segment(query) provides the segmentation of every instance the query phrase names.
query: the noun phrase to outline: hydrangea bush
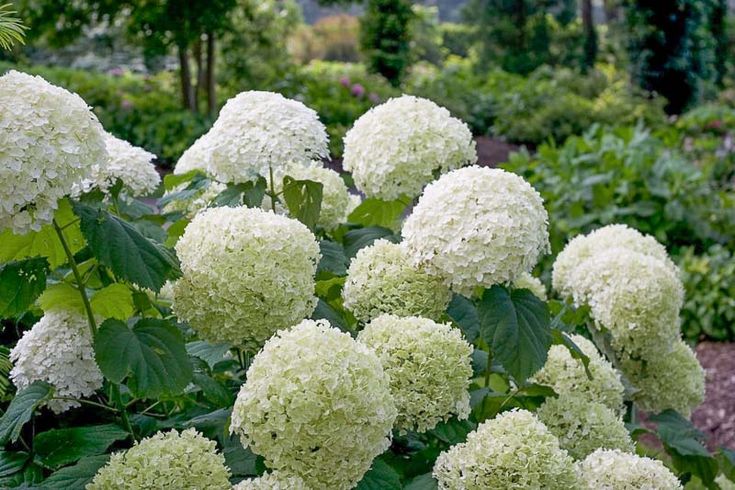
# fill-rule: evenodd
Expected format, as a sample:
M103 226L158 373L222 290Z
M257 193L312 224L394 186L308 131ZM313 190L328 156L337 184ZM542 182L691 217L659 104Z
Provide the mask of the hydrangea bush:
M12 71L0 81L0 185L0 317L4 325L0 357L0 488L331 489L594 489L680 488L685 481L713 488L734 472L729 452L711 453L687 418L703 398L704 372L679 332L683 293L676 266L656 239L616 224L573 239L556 259L550 288L531 273L549 249L547 204L519 175L478 166L467 126L430 101L407 97L396 98L364 115L347 136L345 163L362 195L347 187L351 179L322 166L328 139L315 111L273 92L245 92L228 101L210 132L198 139L160 186L150 153L108 136L80 97L33 77ZM644 433L659 440L667 464L635 455L649 453ZM154 205L138 196L163 195ZM651 425L637 423L643 410Z

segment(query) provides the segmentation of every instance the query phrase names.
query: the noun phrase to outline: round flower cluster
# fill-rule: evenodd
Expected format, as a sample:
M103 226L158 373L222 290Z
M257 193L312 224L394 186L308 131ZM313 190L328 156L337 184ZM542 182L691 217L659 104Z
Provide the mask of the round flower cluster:
M455 445L438 457L432 473L438 481L440 489L450 490L465 489L518 489L541 488L552 490L565 490L579 487L572 458L560 447L557 438L531 413L525 410L511 410L479 425L476 431L469 433L466 443Z
M299 476L311 488L348 489L354 487L370 467L374 458L389 447L392 427L397 414L388 379L376 354L367 347L329 325L326 320L305 320L289 330L282 330L269 340L253 360L233 408L231 431L240 435L243 445L264 457L266 466L289 476Z
M469 385L473 372L471 364L472 347L464 340L460 331L447 324L439 324L426 318L414 317L401 318L386 314L373 319L358 336L358 340L374 350L378 356L386 373L390 379L390 387L398 412L395 427L403 432L410 430L421 432L433 429L440 421L449 419L451 415L457 415L460 420L468 418L470 411Z
M210 208L200 212L195 216L175 246L183 275L174 285L173 309L179 318L189 323L204 339L214 342L224 342L255 351L279 329L289 327L312 313L317 301L314 294L316 266L319 259L319 244L308 228L298 221L268 212L243 206Z
M598 449L576 465L582 488L586 490L638 490L642 489L651 490L681 490L682 486L676 476L660 461L627 453L619 450Z
M621 365L622 370L630 376L637 390L633 394L633 399L643 410L655 413L668 409L673 409L686 417L690 415L693 409L700 405L704 400L705 388L705 373L691 348L685 342L678 340L671 351L644 361L624 359Z
M555 398L547 398L536 413L538 417L559 440L560 446L567 451L574 459L583 459L598 448L617 449L628 452L633 452L635 448L629 434L621 417L608 407L600 403L590 401L575 395L568 395Z
M195 190L192 194L180 199L175 199L165 204L163 208L163 213L172 213L179 212L189 218L193 218L199 211L207 208L220 193L226 189L226 185L215 181L210 181L208 185ZM163 194L165 197L185 190L188 184L184 183Z
M193 170L198 170L206 173L208 159L212 149L213 139L210 131L199 137L180 157L175 166L173 173L177 175L185 174Z
M735 490L735 483L728 479L724 474L719 474L715 480L715 482L719 485L721 490Z
M51 222L59 199L70 194L95 165L108 159L103 138L104 130L85 102L77 95L50 84L41 78L11 70L0 78L0 180L3 184L0 188L0 230L10 229L16 234L24 234Z
M533 276L527 272L522 272L513 282L513 287L516 289L526 289L530 291L538 298L544 301L547 301L547 293L546 288L541 281L541 280Z
M297 180L309 180L323 184L323 193L319 218L317 224L327 230L332 230L345 221L345 217L350 201L349 193L346 185L338 173L333 170L321 166L317 162L309 166L293 166L284 171L285 174ZM278 179L275 186L278 193L282 190L282 180Z
M216 443L205 438L194 429L189 429L179 433L175 430L165 433L158 433L141 441L127 451L113 454L107 464L100 469L86 490L136 490L148 488L159 488L189 490L228 490L232 487L229 482L230 472L226 466L224 456L216 452Z
M547 360L542 369L535 373L531 379L534 383L550 387L559 395L573 395L594 402L600 402L617 413L622 413L623 406L624 388L619 374L609 362L602 357L593 343L580 335L571 335L571 339L590 360L588 366L592 379L588 378L581 360L573 358L567 347L560 345L555 345L550 348Z
M521 177L499 169L490 169L473 166L450 172L427 186L412 213L406 220L403 227L404 242L415 265L424 266L429 274L440 276L457 292L470 297L476 287L489 287L495 284L509 283L535 266L541 254L549 250L547 225L548 217L541 196Z
M471 132L465 123L451 116L447 110L426 99L405 95L390 100L369 110L358 119L347 133L344 140L344 168L352 173L357 188L368 196L388 200L396 199L402 196L414 197L420 194L423 187L433 180L436 172L443 173L477 161L475 145Z
M152 162L157 156L131 144L108 133L104 133L104 140L109 157L106 162L98 163L93 166L91 178L83 181L81 186L85 192L95 187L106 193L120 179L125 190L132 196L139 196L149 194L156 190L161 181L160 176Z
M441 279L427 274L412 264L405 248L381 238L369 246L359 250L349 267L343 291L344 306L353 313L358 320L366 322L386 312L400 316L420 316L437 319L442 315L451 299L451 292Z
M317 113L300 102L286 98L277 93L257 91L245 91L227 101L206 138L205 144L211 145L210 152L206 159L208 173L222 183L240 183L255 180L260 176L268 178L272 168L276 173L285 166L299 165L308 166L314 158L318 160L328 155L328 138L325 127L319 120Z
M244 480L234 486L232 490L310 490L299 476L284 476L277 472L268 473L256 478Z
M30 330L25 332L9 355L14 365L10 373L10 378L17 389L23 389L35 381L45 381L55 388L54 394L59 397L79 398L91 395L103 386L103 376L96 362L90 333L86 318L79 314L63 310L46 311L44 315ZM45 404L56 413L61 413L71 408L81 406L77 401L53 399Z

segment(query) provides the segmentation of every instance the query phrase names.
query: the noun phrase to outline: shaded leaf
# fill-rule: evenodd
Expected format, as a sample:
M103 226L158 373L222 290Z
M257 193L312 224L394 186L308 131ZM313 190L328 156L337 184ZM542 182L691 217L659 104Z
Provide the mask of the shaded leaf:
M317 224L321 210L323 191L323 184L308 180L296 180L289 176L283 177L283 198L288 209L290 216L300 221L313 230Z
M86 486L94 477L99 469L106 464L109 459L109 455L98 455L84 458L78 461L75 465L63 468L50 475L47 479L42 482L41 488L57 490L83 490Z
M380 459L376 459L373 463L371 469L365 474L363 478L358 484L356 490L401 490L401 486L400 475L389 465Z
M50 384L40 381L36 381L22 390L18 391L0 420L0 443L5 444L8 440L15 442L18 438L23 427L31 418L35 410L44 402L52 396L53 392L53 388Z
M349 265L349 259L346 257L344 249L341 244L328 240L321 240L319 244L320 246L321 257L317 269L317 277L321 279L333 276L345 276Z
M459 420L455 417L445 422L441 422L430 432L442 441L451 445L461 443L465 441L468 434L476 428L476 424L468 420Z
M460 328L463 332L468 342L473 342L479 334L480 329L479 318L475 305L468 299L458 294L454 294L448 306L447 313L450 317Z
M260 207L266 190L266 181L262 177L255 182L251 181L229 186L214 198L212 202L213 206L225 206L236 207L244 204L249 207Z
M186 344L186 349L189 354L203 360L212 368L219 362L232 358L229 354L230 345L226 344L212 344L206 341L193 341Z
M346 256L350 258L354 257L361 248L371 245L375 241L382 238L397 243L401 240L390 230L382 227L368 227L349 231L345 234L343 242Z
M76 461L84 457L103 454L113 442L129 438L128 432L113 424L100 425L51 430L39 434L34 438L33 445L38 460L46 466L55 469Z
M404 490L438 490L438 484L436 480L432 477L431 473L425 473L427 474L420 475L414 478L404 486Z
M0 451L0 477L6 477L21 471L27 461L28 461L29 455L24 452L4 451Z
M44 290L46 286L46 277L48 270L48 260L44 257L37 257L29 259L10 262L4 265L0 271L0 318L10 318L21 314L28 309Z

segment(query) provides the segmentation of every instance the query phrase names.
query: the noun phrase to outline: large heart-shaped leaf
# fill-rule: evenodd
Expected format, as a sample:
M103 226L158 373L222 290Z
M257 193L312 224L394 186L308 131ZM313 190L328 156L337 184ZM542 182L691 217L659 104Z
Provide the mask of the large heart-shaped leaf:
M84 457L96 455L104 453L113 442L129 438L129 433L118 426L113 424L99 425L50 430L39 434L33 439L33 446L39 462L48 467L55 469L76 461Z
M73 466L66 467L59 470L52 474L41 484L41 488L52 490L83 490L86 486L94 477L100 468L106 464L109 459L109 455L97 455L82 459Z
M511 292L501 286L497 285L485 291L478 306L478 313L480 325L480 336L490 347L494 356L513 377L517 382L522 383L544 365L552 339L550 328L550 318L546 305L528 290L515 290Z
M36 300L46 287L46 276L48 269L48 260L42 256L25 260L9 262L0 269L0 318L9 318L21 314Z
M18 438L23 427L31 418L35 410L45 401L52 396L53 388L50 384L40 381L36 381L22 390L18 391L0 420L0 444L5 444L8 440L15 442Z
M174 325L164 320L146 318L140 320L131 328L119 320L109 319L102 324L95 339L95 353L97 362L103 374L113 383L121 383L127 376L129 389L135 396L155 398L165 394L170 395L180 394L192 379L193 370L187 354L182 334Z
M313 230L320 216L323 193L323 184L308 180L296 180L291 177L287 176L283 180L283 197L290 214L293 218L297 219Z

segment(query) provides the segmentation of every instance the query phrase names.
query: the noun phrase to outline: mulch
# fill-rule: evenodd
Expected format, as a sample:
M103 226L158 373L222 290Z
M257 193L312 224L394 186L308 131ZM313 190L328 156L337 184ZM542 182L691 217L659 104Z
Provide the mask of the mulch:
M735 343L701 342L696 349L696 353L699 360L706 372L706 393L704 403L692 414L692 420L695 425L708 436L708 446L713 450L721 446L735 450Z

